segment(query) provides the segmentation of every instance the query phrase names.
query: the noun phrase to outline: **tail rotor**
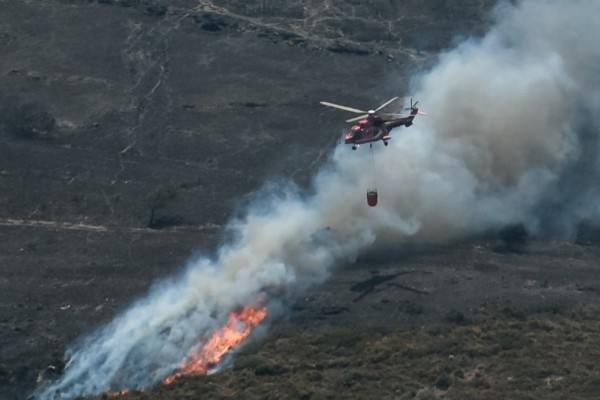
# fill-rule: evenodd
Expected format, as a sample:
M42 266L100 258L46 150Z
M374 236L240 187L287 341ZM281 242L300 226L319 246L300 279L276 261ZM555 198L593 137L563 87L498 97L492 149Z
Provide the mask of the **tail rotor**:
M405 110L410 111L412 115L427 115L427 113L425 112L420 111L418 107L417 108L418 101L417 101L413 103L413 100L411 96L410 102L410 106L409 108L405 108Z

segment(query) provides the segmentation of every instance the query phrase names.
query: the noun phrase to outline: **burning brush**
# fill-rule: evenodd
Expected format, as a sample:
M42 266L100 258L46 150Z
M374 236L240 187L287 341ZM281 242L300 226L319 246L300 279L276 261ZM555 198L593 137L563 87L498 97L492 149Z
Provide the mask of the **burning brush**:
M174 373L163 380L164 384L171 384L182 376L189 375L199 375L211 373L229 352L237 348L264 319L267 314L267 308L258 304L257 306L244 306L238 311L231 312L225 325L221 328L213 332L209 339L198 348L191 352L186 361L182 362L178 368ZM104 393L110 397L119 397L128 393L128 389L112 391Z
M186 375L197 375L210 373L211 368L215 367L223 358L226 354L241 344L250 334L255 327L263 321L267 314L267 307L257 306L245 306L239 311L233 312L229 315L227 323L220 329L215 331L207 341L198 349L194 351L188 356L188 360L182 363L174 374L164 379L164 383L170 384L180 377Z

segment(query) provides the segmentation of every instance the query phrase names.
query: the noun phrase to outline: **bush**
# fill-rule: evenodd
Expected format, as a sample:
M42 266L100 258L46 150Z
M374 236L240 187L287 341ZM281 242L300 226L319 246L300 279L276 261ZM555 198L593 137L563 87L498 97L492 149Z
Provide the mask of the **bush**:
M19 137L28 139L41 138L48 138L54 129L56 121L40 104L28 103L17 107L17 108L9 111L6 121L5 127L7 131Z
M435 383L436 388L440 389L441 390L446 390L453 384L453 380L451 376L447 374L444 373L438 377Z
M150 208L150 215L147 227L154 229L161 229L176 225L182 222L182 218L178 215L157 217L157 211L165 208L168 201L176 198L177 193L175 189L172 185L166 185L158 188L149 195L148 200L148 204Z
M587 219L579 221L576 227L576 231L575 242L580 245L588 245L600 243L600 226Z
M521 223L507 225L498 232L499 239L501 239L503 243L500 245L495 247L494 251L502 253L505 252L514 252L518 253L523 251L528 239L529 234L525 226Z
M525 227L521 222L516 224L511 224L504 227L499 233L500 238L504 243L507 247L514 246L518 246L526 244L528 237L528 233Z
M279 375L285 372L285 368L279 365L269 363L265 363L260 365L259 365L255 368L254 372L256 376L270 376Z

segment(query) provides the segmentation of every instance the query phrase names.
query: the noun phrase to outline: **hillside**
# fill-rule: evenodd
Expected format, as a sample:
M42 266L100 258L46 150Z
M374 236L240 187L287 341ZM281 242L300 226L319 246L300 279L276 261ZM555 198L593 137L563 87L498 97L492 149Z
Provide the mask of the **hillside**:
M302 189L310 188L312 177L327 163L345 126L341 117L318 104L321 99L366 108L396 96L409 96L410 78L434 65L438 55L467 36L480 36L489 29L494 1L273 1L53 0L41 2L10 0L0 2L0 276L0 399L22 399L63 374L66 349L113 318L160 280L180 273L186 262L231 241L224 226L264 193L257 190L266 182L292 182ZM431 244L414 243L367 251L354 263L341 264L323 286L313 288L274 320L219 373L206 377L183 378L171 386L127 395L123 398L289 398L401 398L498 398L500 392L528 398L574 393L582 398L595 389L599 378L591 357L572 358L546 369L523 364L522 371L510 372L507 359L529 360L534 352L552 352L542 363L552 363L570 352L561 343L568 339L581 354L593 347L598 323L592 308L598 304L597 247L594 240L548 242L534 239L514 249L493 232L486 236ZM535 377L515 379L527 370Z

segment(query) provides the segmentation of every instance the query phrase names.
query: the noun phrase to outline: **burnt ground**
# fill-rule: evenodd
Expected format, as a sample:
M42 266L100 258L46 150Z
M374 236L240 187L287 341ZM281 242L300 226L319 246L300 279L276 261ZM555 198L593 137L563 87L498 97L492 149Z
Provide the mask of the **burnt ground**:
M362 327L411 329L451 322L463 322L480 312L510 309L524 313L560 313L568 315L579 310L584 306L597 304L600 287L595 275L598 269L596 265L600 250L597 246L584 246L568 243L532 243L517 251L506 252L502 241L466 243L449 246L426 246L398 251L392 257L379 260L381 253L371 259L367 256L355 265L344 268L313 294L297 304L290 320L315 329L326 327L354 327L359 320Z
M159 279L177 272L192 254L215 250L228 217L251 199L251 193L267 179L288 178L306 186L340 136L344 125L317 103L320 99L367 107L397 95L406 95L410 75L432 63L437 52L451 46L457 37L485 32L493 1L429 1L315 2L222 1L58 0L41 2L9 0L0 2L0 330L0 399L25 399L40 379L51 378L62 369L64 352L73 341L111 318ZM301 343L310 343L311 353L348 350L350 358L374 330L398 345L409 339L401 333L437 326L494 330L494 318L510 326L514 312L554 319L583 315L570 331L594 329L596 322L581 309L598 304L597 245L534 242L510 252L492 238L451 245L414 246L364 254L356 264L341 267L326 284L299 300L285 319L274 321L268 334L243 353L232 369L199 382L226 389L208 397L256 397L270 389L239 395L230 374L241 369L253 377L273 376L282 383L293 366L271 361L276 350L303 356ZM352 387L339 380L319 379L315 374L309 386L328 388L328 393L315 392L313 398L326 397ZM392 390L398 396L431 385L430 377L415 377L411 383ZM389 380L352 370L387 390ZM197 395L202 388L173 392L174 399ZM287 375L268 373L276 363ZM366 392L359 397L382 397L379 391ZM351 336L340 344L326 338ZM284 395L295 399L308 393L290 392ZM297 344L278 350L273 343ZM252 362L248 351L264 359ZM518 329L531 328L528 321Z

